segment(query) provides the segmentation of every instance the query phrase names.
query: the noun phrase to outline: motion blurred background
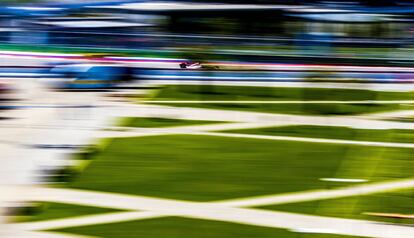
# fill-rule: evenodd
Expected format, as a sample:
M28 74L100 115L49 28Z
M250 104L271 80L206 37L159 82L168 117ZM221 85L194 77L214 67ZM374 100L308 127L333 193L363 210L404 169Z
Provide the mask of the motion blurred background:
M242 237L315 238L375 237L386 238L414 238L413 218L414 170L414 3L410 0L217 0L213 1L89 0L2 0L0 4L0 237L86 237L238 238Z

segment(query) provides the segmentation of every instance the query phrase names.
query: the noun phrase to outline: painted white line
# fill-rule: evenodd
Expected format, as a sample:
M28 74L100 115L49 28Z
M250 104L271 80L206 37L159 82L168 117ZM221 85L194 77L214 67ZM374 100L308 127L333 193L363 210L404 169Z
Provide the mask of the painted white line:
M77 227L82 226L103 224L120 222L125 221L131 220L148 219L160 217L165 215L156 212L146 211L134 211L130 212L121 212L109 213L70 218L58 219L44 221L21 223L17 225L20 229L36 231L43 230L60 229L72 227Z
M414 124L400 122L388 121L371 120L355 116L332 116L304 115L284 114L264 113L244 111L209 109L200 108L163 106L154 104L138 104L125 107L118 111L118 117L124 117L145 116L152 117L155 115L159 117L164 116L164 117L182 115L181 119L202 120L231 121L238 122L269 123L288 123L292 125L308 125L331 126L339 126L362 129L414 129Z
M408 117L414 117L414 110L400 110L396 111L384 112L372 113L365 115L364 116L368 118L381 119L389 119L401 117L401 118Z
M240 208L226 206L222 203L200 203L129 195L115 194L101 192L53 188L39 188L32 191L25 197L40 201L54 201L68 203L136 210L144 210L151 211L162 214L166 216L178 216L194 218L238 223L258 226L291 229L329 229L334 230L336 234L370 237L389 238L410 238L414 237L414 228L385 224L372 223L368 221L337 218L332 218L272 211L254 209ZM370 186L366 185L365 189L354 189L349 191L342 189L338 195L347 196L356 192L362 193L387 189L395 189L395 187L408 186L414 186L414 180L412 180L374 184ZM133 219L133 216L124 216L125 220ZM135 213L137 217L141 216L139 213Z
M318 179L321 181L334 182L353 183L357 183L366 182L369 180L363 179L357 179L341 178L322 178Z
M414 103L414 100L373 100L343 101L330 101L316 100L308 101L304 100L282 101L258 101L238 100L234 101L228 100L152 100L145 102L154 103L166 103L189 104L215 104L213 103L222 104L410 104Z
M0 234L1 238L94 238L96 237L71 234L61 233L57 232L43 231L27 231L17 230L11 229L7 234L1 233Z
M324 234L335 234L336 232L336 230L328 229L323 229L307 228L297 228L293 229L290 229L290 231L298 233L307 233Z
M55 201L73 204L108 207L106 208L113 208L135 210L149 210L151 211L124 212L103 214L47 221L16 224L17 227L29 230L56 229L86 225L110 223L140 219L146 219L160 217L168 215L163 213L153 211L155 205L171 204L167 206L210 206L210 205L222 207L253 207L271 205L303 202L363 195L395 190L405 189L414 187L414 178L402 180L373 183L350 187L330 190L314 190L294 193L282 194L244 198L205 203L198 203L167 199L145 197L121 194L105 193L101 192L69 189L49 188L39 188L32 191L33 193L27 198L42 201Z
M195 131L187 134L201 135L216 136L226 137L245 138L258 139L273 140L296 141L301 142L320 143L341 144L358 145L376 147L382 147L403 148L414 148L414 143L406 143L384 142L363 141L359 141L336 139L312 138L302 137L280 136L261 135L247 134L230 133L212 132L197 132Z
M339 198L357 196L366 195L384 192L394 191L403 189L414 188L414 178L392 181L363 184L355 186L328 190L314 190L299 192L283 194L269 195L246 198L242 198L216 202L214 203L226 206L239 207L252 207L272 205L294 203L322 200Z

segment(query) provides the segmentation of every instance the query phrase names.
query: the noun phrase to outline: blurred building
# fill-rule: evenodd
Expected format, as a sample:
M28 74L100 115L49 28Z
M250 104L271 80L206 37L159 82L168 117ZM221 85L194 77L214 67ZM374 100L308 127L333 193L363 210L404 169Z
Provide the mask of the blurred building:
M204 39L191 34L195 34L221 36L220 40L209 42L216 43L237 41L237 38L226 38L222 36L259 36L253 40L257 43L267 43L326 42L328 38L332 44L411 44L412 24L414 13L414 5L408 5L407 1L363 1L303 1L299 0L263 1L252 1L248 4L241 1L220 1L220 3L209 1L203 3L186 1L175 2L141 1L123 0L125 1L75 1L40 4L36 7L22 6L4 6L0 8L0 28L2 32L0 41L5 43L104 46L133 47L162 47L165 43L202 44ZM178 37L170 34L187 34ZM260 37L272 38L271 42Z

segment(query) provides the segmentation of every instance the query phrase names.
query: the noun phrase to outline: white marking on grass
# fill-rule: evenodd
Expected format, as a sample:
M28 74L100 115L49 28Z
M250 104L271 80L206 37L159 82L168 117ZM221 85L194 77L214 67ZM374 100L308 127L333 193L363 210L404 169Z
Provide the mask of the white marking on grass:
M148 219L160 217L165 216L159 213L150 211L134 211L130 212L117 212L85 216L69 218L58 219L43 221L22 223L18 224L19 228L26 230L30 230L34 231L43 230L60 229L72 227L77 227L82 226L103 224L120 222L124 221L133 220Z
M414 110L400 110L396 111L384 112L371 113L363 116L369 117L367 118L384 119L403 118L409 117L413 117L414 115Z
M304 226L308 229L328 229L333 231L337 234L368 237L391 238L410 238L414 237L414 229L411 227L405 227L387 224L380 224L367 221L296 214L282 212L243 208L231 207L231 201L227 201L227 205L223 202L213 202L207 203L193 202L120 194L70 189L50 188L38 188L33 190L27 189L24 190L27 199L42 201L53 201L66 203L134 210L149 211L166 216L176 216L238 223L258 226L291 229L303 229ZM414 178L401 181L385 182L342 189L317 192L317 196L312 192L302 196L302 201L307 200L320 200L322 196L321 192L325 192L325 198L342 197L372 193L400 188L414 187ZM131 220L134 220L134 216L142 218L142 212L134 214L130 213L130 216L122 216L117 218L115 222ZM258 205L260 202L256 199L250 199L250 205ZM104 216L105 222L110 223L111 218L108 216ZM291 197L287 202L291 202L296 197ZM15 228L20 228L17 223ZM26 224L26 230L29 224ZM92 223L88 220L88 224ZM53 228L50 224L49 228Z
M246 198L242 198L215 202L215 204L236 207L253 207L284 204L304 202L322 200L339 198L357 196L373 194L377 193L394 191L404 189L414 188L414 178L399 180L363 184L349 187L326 190L314 190L282 194L269 195Z
M347 101L331 100L330 101L324 100L287 100L285 101L281 100L277 101L265 100L233 100L235 101L229 100L151 100L146 102L163 104L163 103L186 104L410 104L414 103L414 100L351 100Z
M293 229L290 229L290 231L298 233L311 233L328 234L334 234L338 231L335 230L322 228L297 228Z
M363 179L357 179L341 178L321 178L318 180L323 181L332 182L336 182L353 183L357 183L366 182L369 180Z
M414 148L414 143L407 143L385 142L363 141L346 140L338 139L312 138L304 137L279 136L262 135L246 134L231 133L211 132L197 132L195 131L187 134L214 136L228 137L243 138L259 139L272 140L295 141L301 142L320 143L342 144L357 145L377 147L405 148Z
M0 233L2 234L0 234L2 238L94 238L96 237L88 236L71 234L67 234L63 233L46 231L28 231L16 230L12 230L6 234Z

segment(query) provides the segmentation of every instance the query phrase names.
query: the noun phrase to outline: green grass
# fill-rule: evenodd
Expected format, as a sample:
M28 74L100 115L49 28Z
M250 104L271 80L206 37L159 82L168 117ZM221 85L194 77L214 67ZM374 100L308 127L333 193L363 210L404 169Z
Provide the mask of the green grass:
M160 91L156 97L156 99L163 100L266 100L282 100L339 100L343 101L356 100L414 100L414 92L387 92L358 89L348 89L304 88L269 87L257 87L235 86L221 86L204 84L206 85L170 85L166 86Z
M225 131L230 133L253 134L282 136L303 137L318 138L341 139L349 140L368 141L393 142L408 143L414 143L414 130L396 129L383 130L367 129L355 129L347 127L319 126L305 125L301 125L297 126L271 127L265 128L245 129Z
M24 222L28 222L41 221L55 219L67 218L83 216L87 215L104 214L102 213L117 212L121 210L119 210L106 208L85 206L68 204L56 203L46 202L48 203L42 203L37 207L31 210L31 214L26 214L28 215L18 221Z
M390 111L403 109L404 108L397 104L385 104L381 105L375 104L304 104L257 104L235 103L156 103L162 105L180 107L189 107L213 109L228 110L247 111L269 113L292 114L296 114L300 115L304 114L309 115L353 115L386 111Z
M118 126L125 127L133 127L154 128L167 127L180 126L199 125L206 124L219 123L216 121L192 120L175 119L171 118L149 117L123 117L125 118L121 118L121 120Z
M70 186L76 188L177 199L200 201L207 201L316 189L325 188L325 183L318 178L335 177L339 168L343 168L344 159L351 168L351 176L375 181L399 177L412 177L412 149L395 149L376 147L365 147L360 146L264 140L192 135L170 135L160 136L114 139L103 152L98 153L92 163L85 170ZM376 166L379 162L383 166Z
M414 93L410 92L404 93L398 92L379 92L368 90L340 89L304 88L284 88L262 87L224 86L216 86L205 84L203 85L171 85L163 87L151 100L191 100L244 101L248 100L259 101L276 101L299 100L321 100L325 101L334 100L348 101L353 100L410 100L414 99ZM263 104L229 103L162 103L165 105L210 108L236 110L241 110L276 113L301 114L328 114L345 115L367 113L400 109L410 106L397 104L372 104L368 103L364 104Z
M118 223L80 227L57 230L59 232L71 233L90 236L94 236L106 238L134 238L138 237L155 238L196 238L215 238L219 237L226 238L251 238L253 237L268 238L346 238L352 236L346 236L327 234L299 234L280 229L263 227L232 223L173 217L152 219Z
M367 212L384 213L414 214L414 208L413 204L414 194L414 190L405 190L403 191L393 192L362 196L316 201L290 204L278 205L262 207L263 209L284 211L334 217L370 220L384 222L397 222L414 224L413 219L406 219L402 220L390 218L384 218L362 214Z

